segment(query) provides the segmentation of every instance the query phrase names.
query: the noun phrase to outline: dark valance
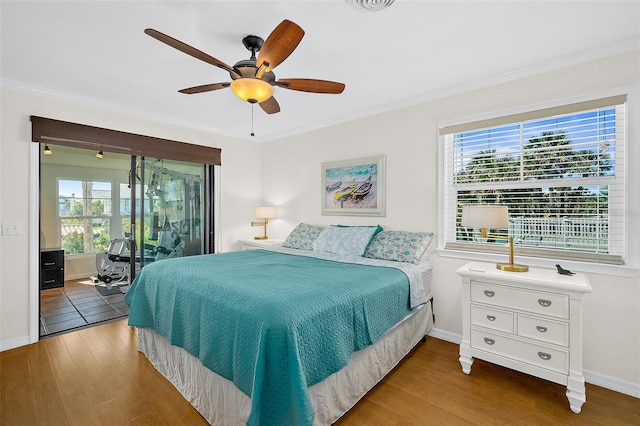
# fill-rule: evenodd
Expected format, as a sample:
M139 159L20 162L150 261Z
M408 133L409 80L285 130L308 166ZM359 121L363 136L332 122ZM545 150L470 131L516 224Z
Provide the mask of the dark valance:
M32 142L45 143L88 149L101 150L108 152L189 162L211 165L221 165L221 149L154 137L119 131L57 120L35 116L31 116L32 128Z

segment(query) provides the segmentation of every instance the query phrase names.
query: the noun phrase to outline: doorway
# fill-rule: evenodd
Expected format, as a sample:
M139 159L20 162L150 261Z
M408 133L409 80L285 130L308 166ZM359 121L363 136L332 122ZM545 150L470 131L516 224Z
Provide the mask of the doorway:
M40 150L40 282L39 317L41 338L127 316L129 311L123 297L136 274L147 264L172 258L213 252L207 238L208 223L212 223L210 194L211 176L207 173L209 165L136 156L48 144L50 155ZM57 282L47 268L59 268L63 270L61 282ZM51 255L62 255L62 265L56 265Z

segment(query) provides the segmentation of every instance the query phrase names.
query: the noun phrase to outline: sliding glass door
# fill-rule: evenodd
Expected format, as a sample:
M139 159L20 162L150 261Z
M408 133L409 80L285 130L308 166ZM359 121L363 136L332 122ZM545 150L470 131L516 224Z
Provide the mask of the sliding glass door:
M137 201L132 205L129 229L136 255L131 257L131 279L147 264L167 259L208 253L205 223L206 168L201 164L180 161L153 159L142 157L134 157L130 182L136 181L131 197Z
M212 172L214 166L188 162L118 154L105 151L98 158L95 151L50 144L54 153L41 156L41 250L63 249L69 275L74 278L82 276L106 283L113 281L120 283L130 282L145 265L161 260L213 252L212 218Z
M46 260L47 270L35 259L32 266L41 268L40 281L30 291L37 291L52 280L56 286L66 280L81 285L94 285L101 295L108 289L110 297L126 291L127 285L145 265L171 258L214 252L214 167L220 165L221 149L40 117L30 116L32 141L40 144L40 251L55 258L53 265L65 265L49 272L51 260ZM40 315L30 315L31 324L40 323L41 336L49 333L40 309ZM56 332L62 331L62 323L56 322ZM49 297L54 292L49 291L40 297ZM61 300L69 301L61 292ZM80 326L75 323L64 329ZM48 276L55 272L55 280Z

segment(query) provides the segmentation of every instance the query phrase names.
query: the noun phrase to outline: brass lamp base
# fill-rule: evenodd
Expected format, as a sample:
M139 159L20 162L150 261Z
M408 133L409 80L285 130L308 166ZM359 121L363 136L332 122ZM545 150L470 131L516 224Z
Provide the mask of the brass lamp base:
M504 271L513 272L527 272L529 268L525 265L516 264L498 263L497 265L496 263L496 268Z
M253 221L251 223L252 226L263 226L264 230L263 235L261 236L255 236L254 239L257 240L264 240L268 239L267 232L267 230L268 218L265 218L263 222L259 222Z

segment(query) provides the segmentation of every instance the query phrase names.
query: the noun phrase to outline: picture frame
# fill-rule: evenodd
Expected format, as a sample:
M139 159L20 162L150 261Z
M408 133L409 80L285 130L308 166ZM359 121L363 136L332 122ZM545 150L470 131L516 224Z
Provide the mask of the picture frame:
M385 216L385 155L339 161L321 163L321 205L322 215Z

